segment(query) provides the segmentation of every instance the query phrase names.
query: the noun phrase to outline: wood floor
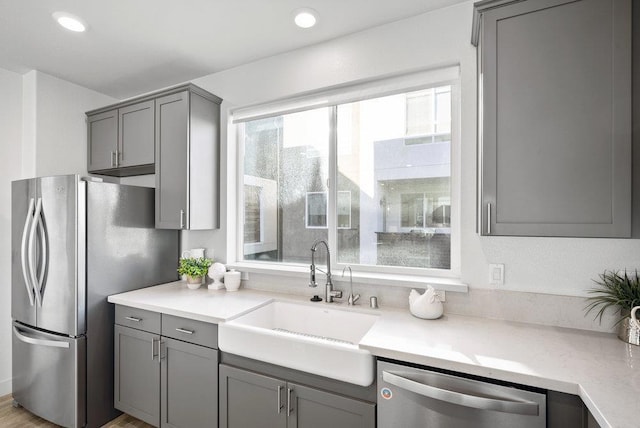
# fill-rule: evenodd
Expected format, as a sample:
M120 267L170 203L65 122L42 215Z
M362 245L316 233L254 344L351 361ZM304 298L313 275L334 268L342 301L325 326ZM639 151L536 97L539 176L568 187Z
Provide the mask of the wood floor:
M0 397L0 427L5 428L32 428L36 427L51 428L59 427L34 415L22 408L14 408L12 404L13 400L11 395ZM128 415L125 414L104 425L103 428L152 428L152 426L145 423Z

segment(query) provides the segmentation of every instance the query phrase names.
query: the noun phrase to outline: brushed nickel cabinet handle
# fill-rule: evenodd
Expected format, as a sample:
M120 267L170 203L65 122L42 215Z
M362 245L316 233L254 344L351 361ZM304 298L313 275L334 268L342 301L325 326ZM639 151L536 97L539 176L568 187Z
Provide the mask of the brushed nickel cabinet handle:
M291 388L287 388L287 417L289 417L293 411L293 410L291 407L291 398L293 389Z
M192 335L196 331L192 330L189 330L180 328L176 328L175 330L181 333Z
M134 322L141 322L142 320L143 319L131 316L126 316L125 319Z
M487 206L487 234L490 235L491 233L491 203L488 203Z
M283 388L283 386L282 385L278 385L277 392L277 410L278 414L281 414L281 412L284 406L282 404L281 395Z

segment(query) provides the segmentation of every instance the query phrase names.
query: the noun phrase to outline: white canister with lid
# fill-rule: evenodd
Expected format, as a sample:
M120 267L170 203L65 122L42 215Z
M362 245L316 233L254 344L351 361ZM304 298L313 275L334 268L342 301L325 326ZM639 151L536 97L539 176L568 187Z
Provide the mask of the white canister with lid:
M232 269L224 274L224 284L227 291L236 291L240 288L241 280L241 272L234 270L236 269Z

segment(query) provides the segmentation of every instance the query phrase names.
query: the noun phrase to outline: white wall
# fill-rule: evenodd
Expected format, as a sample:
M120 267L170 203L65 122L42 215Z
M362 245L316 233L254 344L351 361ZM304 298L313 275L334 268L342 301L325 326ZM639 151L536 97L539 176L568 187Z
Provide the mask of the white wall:
M0 386L0 396L7 394L11 391L11 329L10 325L11 317L11 289L10 285L11 271L11 212L9 208L11 204L11 181L20 178L21 171L22 105L22 75L0 69L0 125L0 158L3 162L0 172L0 213L0 279L0 343Z
M488 263L505 263L505 285L500 289L577 296L584 296L599 273L606 269L636 268L640 263L640 240L494 237L479 237L475 232L476 186L476 50L470 44L472 1L371 29L304 49L272 57L198 79L193 82L224 98L223 111L230 107L255 104L338 85L422 69L460 63L461 75L461 146L462 279L473 289L488 289ZM218 259L233 254L233 239L223 230L207 232L187 232L182 236L185 246L201 246L214 249ZM223 161L223 200L234 193L234 178ZM234 141L230 139L228 147L223 146L222 156L232 162L235 155ZM235 215L226 216L223 212L222 221L235 222ZM223 123L228 119L223 112Z
M30 128L35 129L35 175L40 176L76 173L83 175L87 175L87 133L84 112L117 102L116 99L80 86L34 70L29 74L35 74L35 124L26 124Z

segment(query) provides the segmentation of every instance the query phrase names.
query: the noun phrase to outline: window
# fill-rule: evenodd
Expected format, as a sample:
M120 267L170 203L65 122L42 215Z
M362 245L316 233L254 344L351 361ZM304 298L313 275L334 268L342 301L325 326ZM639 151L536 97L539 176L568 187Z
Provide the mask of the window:
M451 159L452 147L452 109L457 108L452 101L452 85L440 85L419 90L364 99L356 102L340 102L327 106L254 119L248 117L236 125L239 148L244 155L241 176L244 192L242 206L244 212L242 260L309 264L311 244L317 239L325 239L330 243L333 261L365 270L382 270L401 273L421 269L447 271L451 269L452 201ZM273 234L273 245L259 248L252 244L268 230ZM254 188L257 182L272 183L269 201L264 187Z
M328 196L327 192L308 192L306 196L306 228L327 228L328 208L327 200ZM337 200L337 225L338 229L347 229L351 227L351 191L338 191Z
M327 226L328 207L327 202L327 192L308 192L306 196L306 228L326 228Z

